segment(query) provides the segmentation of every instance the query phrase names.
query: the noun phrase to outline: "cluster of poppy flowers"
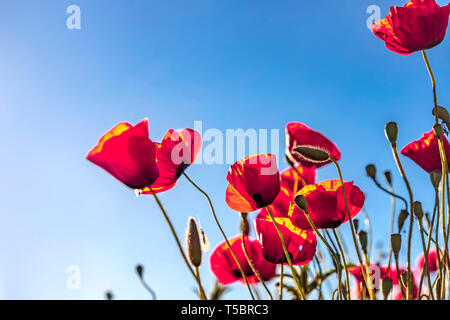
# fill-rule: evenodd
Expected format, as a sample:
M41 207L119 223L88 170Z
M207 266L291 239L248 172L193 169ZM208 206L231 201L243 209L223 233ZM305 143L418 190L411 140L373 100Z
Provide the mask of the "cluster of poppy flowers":
M258 211L253 221L257 239L251 239L244 227L241 234L228 240L224 234L225 241L217 246L210 256L210 268L220 284L227 285L239 281L251 285L270 280L276 276L277 265L290 265L293 278L297 275L293 266L305 266L315 258L321 230L334 229L349 221L353 229L352 219L358 215L364 205L365 195L352 181L344 181L337 163L341 158L341 153L335 144L321 133L299 122L291 122L286 125L286 159L290 167L279 173L275 156L270 154L252 155L233 164L226 177L228 184L225 194L225 200L228 206L239 214L245 225L249 213ZM100 138L97 145L88 153L87 159L105 170L121 182L141 194L152 194L165 214L156 194L174 188L179 178L184 175L209 198L186 174L185 170L195 161L201 149L202 143L200 134L191 129L169 130L160 144L149 139L148 119L134 125L127 123L119 123ZM385 41L387 48L399 54L409 54L434 47L444 39L450 14L450 5L441 7L433 0L412 0L403 7L393 7L386 18L373 24L372 30L376 36ZM402 154L411 159L427 172L442 172L442 149L446 159L450 158L450 146L444 135L437 135L435 127L418 140L410 143L401 150ZM407 268L388 266L380 267L382 279L389 278L394 286L392 297L401 299L405 297L398 275L409 272ZM354 276L357 284L354 295L357 298L367 297L367 269L370 264L363 265L360 258L360 265L348 268L348 272ZM418 256L414 272L421 275L427 260L429 273L439 269L436 250ZM333 162L338 168L340 179L316 182L316 170ZM418 298L416 284L413 280L413 298ZM193 273L199 284L202 295L201 279ZM299 205L298 199L307 205ZM360 249L355 243L358 255Z

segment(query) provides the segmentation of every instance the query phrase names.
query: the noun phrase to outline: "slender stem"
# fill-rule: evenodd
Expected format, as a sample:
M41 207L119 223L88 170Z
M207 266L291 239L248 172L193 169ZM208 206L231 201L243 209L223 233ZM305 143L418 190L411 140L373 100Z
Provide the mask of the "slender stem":
M198 279L187 258L184 252L183 248L174 228L172 223L165 210L159 199L151 187L150 188L150 189L154 198L158 205L165 219L169 226L173 236L176 242L181 255L182 255L184 261L193 276L196 280L197 281Z
M389 239L388 244L389 242L389 253L387 266L388 266L389 269L391 265L392 253L392 246L390 240L390 238L393 233L394 225L395 221L396 201L396 197L392 195L391 196L391 218L389 232ZM392 185L390 187L390 191L393 195L394 193L394 189ZM406 207L407 209L407 205L406 203Z
M338 275L338 289L340 298L342 296L341 292L342 292L341 286L340 275L341 266L340 261L337 256L337 255L331 247L331 246L325 238L319 231L310 217L307 208L304 212L305 216L306 217L310 225L321 240L327 248L332 256L335 262Z
M396 145L392 144L391 143L391 147L396 164L403 179L407 188L410 200L410 225L408 237L408 246L407 259L408 263L407 268L408 272L407 279L408 284L407 287L407 297L410 301L412 298L411 273L411 256L412 242L412 238L414 223L414 210L413 203L414 203L412 190L408 179L407 178L399 157Z
M401 277L399 265L398 256L394 254L396 267L397 275L397 279L400 289L401 287L401 291L403 298L403 300L406 300L406 294L404 289L405 285L404 285L402 277Z
M332 229L338 245L341 256L343 260L344 267L346 276L346 292L347 300L351 300L350 291L349 278L349 274L346 260L344 251L342 247L340 238L337 232L336 233L336 229L332 228L334 229Z
M436 218L436 214L440 214L437 210L439 201L438 189L435 189L435 203L433 211L432 220L430 223L428 232L428 236L426 249L424 253L427 257L429 255L429 251L430 249L432 236L433 228ZM429 266L427 266L428 270L427 274L428 280L428 284L431 296L431 297L434 301L435 298L433 293L431 281L431 277L429 271ZM425 274L422 269L420 282L419 287L418 296L420 297L422 293L423 282Z
M445 208L446 184L447 179L448 181L448 167L447 162L444 145L442 140L443 139L439 138L439 146L441 159L442 171L441 195L442 217L442 226L444 242L444 260L443 267L444 269L442 273L441 289L441 293L440 295L442 300L445 300L446 288L446 265L447 265L446 261L445 256L448 251L448 241L446 229Z
M152 288L147 284L143 278L144 277L139 277L140 281L143 286L150 294L152 296L152 300L157 300L156 294Z
M394 198L396 198L402 201L405 205L405 209L406 209L408 208L408 204L406 199L403 197L394 193L393 188L391 185L391 190L389 190L383 187L377 180L373 179L372 179L377 187L386 193L390 195Z
M237 258L225 233L221 226L219 221L217 217L211 200L208 194L202 189L184 172L183 173L183 174L190 183L200 192L205 196L210 206L213 217L231 253L240 271L252 299L255 300L252 290L246 275L238 259Z
M199 269L196 265L195 270L196 276L199 288L199 292L200 300L208 300L204 291L201 283L201 279Z
M372 283L369 283L368 276L364 268L364 264L361 255L357 238L356 237L356 232L352 217L349 208L346 194L341 170L339 165L334 158L330 157L331 161L333 162L337 169L343 193L344 200L347 212L351 230L353 240L357 255L359 261L362 274L367 288L368 288L370 297L373 300L375 300L375 295Z
M437 109L438 104L437 101L437 94L436 83L434 75L425 50L422 50L422 54L429 73L431 79L433 91L434 103L435 108L434 112L435 116L435 121L437 125L439 121L439 119Z
M280 263L280 279L279 296L279 300L283 300L283 288L284 272L284 268L283 263Z
M287 247L285 243L284 238L274 217L268 205L266 208L271 219L275 227L281 241L284 252L288 263L295 281L298 290L300 295L303 299L305 299L302 287L301 286L296 272L294 268L291 260L290 255L287 249Z
M242 228L241 239L241 243L242 249L249 265L253 272L260 282L268 294L270 298L270 300L273 300L273 297L264 280L261 276L254 264L250 256L249 255L245 245L245 228ZM245 223L245 219L246 218L242 217L244 223Z

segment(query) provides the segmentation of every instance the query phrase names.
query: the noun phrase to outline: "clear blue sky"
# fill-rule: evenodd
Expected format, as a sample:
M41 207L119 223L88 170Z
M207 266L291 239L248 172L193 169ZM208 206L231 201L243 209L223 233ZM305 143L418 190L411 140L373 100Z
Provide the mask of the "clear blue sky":
M0 137L0 298L47 299L102 299L105 290L112 289L118 298L149 298L135 276L134 267L139 261L147 267L147 278L161 298L194 298L194 282L186 270L160 213L150 196L137 198L132 192L83 158L104 132L120 121L136 122L149 117L151 137L158 142L169 128L192 127L194 120L202 120L204 128L233 129L237 128L280 129L280 145L284 147L283 128L288 121L299 121L323 132L337 143L343 155L341 163L345 180L354 180L367 194L366 208L372 220L376 241L386 242L391 200L373 186L365 175L364 166L370 162L376 163L380 170L396 168L383 132L385 122L398 121L400 130L399 147L419 137L432 126L432 98L429 79L420 54L404 57L391 52L366 28L367 6L380 5L384 17L390 5L402 5L403 1L362 1L238 0L98 1L77 0L31 1L3 1L0 7L0 112L3 133ZM181 236L188 216L199 217L213 247L221 241L204 198L182 179L176 188L160 196ZM226 165L189 167L189 175L210 193L228 234L236 234L238 217L224 203ZM440 104L448 107L450 100L450 43L448 39L428 54L437 76ZM427 210L432 210L433 196L427 175L408 159L403 158L408 175L414 183L414 192ZM66 8L72 4L80 5L82 15L82 30L68 30ZM81 269L81 290L67 290L66 267L77 264ZM227 298L247 298L245 290L237 284ZM207 263L201 268L205 285L209 288L213 281ZM336 178L334 168L320 169L319 179ZM406 194L399 176L395 170L396 189Z

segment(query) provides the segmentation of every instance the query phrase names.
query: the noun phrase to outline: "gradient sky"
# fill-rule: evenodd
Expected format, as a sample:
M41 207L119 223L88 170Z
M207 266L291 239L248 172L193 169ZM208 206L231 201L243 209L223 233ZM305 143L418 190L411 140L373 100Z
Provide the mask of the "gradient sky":
M372 221L375 239L386 247L391 200L373 186L365 174L364 165L374 162L380 171L392 169L397 190L405 195L404 186L395 168L383 131L385 122L398 121L400 146L418 138L433 125L431 85L421 55L401 56L390 52L366 27L368 5L380 5L384 17L390 5L402 5L404 1L383 1L211 0L53 1L9 0L0 4L0 114L3 130L0 140L0 299L101 299L109 288L121 299L148 299L148 295L137 280L133 266L142 262L147 268L146 277L160 298L195 298L194 282L183 264L167 226L151 197L139 197L83 158L100 136L119 121L135 123L149 117L151 138L158 142L169 128L192 127L195 120L202 120L204 129L279 129L281 150L284 146L284 127L288 121L300 121L334 139L343 154L341 162L345 180L353 180L367 193L366 208ZM181 236L188 216L199 217L213 248L222 240L212 219L205 199L182 178L177 187L160 197ZM194 165L188 169L188 174L211 194L220 218L229 236L237 234L238 215L227 207L224 200L228 165ZM450 62L448 58L450 43L448 39L428 53L436 74L440 105L449 106ZM431 211L433 193L426 173L403 156L403 161L417 198ZM66 8L72 4L80 5L82 15L82 30L68 30ZM66 286L69 265L78 265L81 271L81 290L69 290ZM236 284L226 298L249 298L244 288ZM205 262L201 270L205 285L208 289L214 281ZM319 170L319 180L337 177L332 166ZM413 258L420 251L416 244Z

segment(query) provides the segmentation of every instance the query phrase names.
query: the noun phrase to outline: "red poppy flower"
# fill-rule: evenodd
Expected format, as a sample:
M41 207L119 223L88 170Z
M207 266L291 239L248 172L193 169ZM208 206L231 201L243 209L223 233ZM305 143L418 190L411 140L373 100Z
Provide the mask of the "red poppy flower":
M429 271L431 272L435 272L439 269L439 265L438 261L437 252L435 248L431 248L429 252L428 259ZM422 251L417 257L415 261L415 268L421 272L423 270L425 262L425 256L423 252Z
M226 242L222 242L212 253L210 259L211 270L221 284L225 285L233 283L237 281L244 282L242 275L230 251ZM244 240L246 250L256 269L260 274L263 280L267 281L271 279L275 276L276 269L276 265L265 260L262 254L261 246L257 240L251 240L245 235ZM230 240L231 246L249 282L253 284L258 283L258 278L254 274L248 262L242 249L242 244L241 237L236 237Z
M317 239L315 233L311 230L303 230L294 226L289 218L285 217L276 217L275 220L282 234L293 265L304 265L310 262L313 258L315 254L317 245ZM258 239L262 247L263 256L269 261L277 264L282 263L287 264L287 262L280 238L271 219L265 210L261 210L255 222L255 227Z
M180 131L176 131L171 128L164 137L161 143L156 143L157 147L157 158L160 174L158 178L151 186L151 187L155 193L163 192L173 188L176 184L180 176L187 168L190 164L194 163L201 149L202 141L200 134L191 129L184 129ZM143 188L142 193L147 194L151 194L150 188Z
M301 189L296 195L303 195L307 201L308 207L308 212L311 219L318 229L335 228L348 221L348 216L345 204L340 180L329 180L316 184L307 186ZM361 190L351 182L344 182L344 186L348 202L350 213L352 218L358 214L364 205L365 197ZM294 201L291 201L288 215L292 220L293 224L299 228L304 229L312 229L302 209L298 208Z
M374 23L371 27L373 33L379 38L384 41L388 49L399 54L407 55L420 50L430 49L442 42L445 36L448 25L450 12L450 5L441 7L433 0L411 0L403 7L399 7L395 6L390 8L390 14L384 19Z
M291 200L293 199L295 192L307 185L315 183L316 176L316 172L315 168L309 168L303 167L299 165L295 168L289 168L281 172L280 177L280 191L278 195L271 205L268 206L275 217L287 217ZM268 209L264 208L260 211L264 211L267 215L267 210Z
M117 179L129 187L135 189L141 189L152 184L158 178L159 174L156 158L156 147L149 137L148 120L146 119L134 126L128 123L119 123L99 139L98 143L87 155L87 159L105 170Z
M287 155L292 161L297 162L304 166L309 168L314 167L318 168L326 164L331 162L331 160L319 163L315 163L301 157L298 153L294 151L294 148L298 146L305 146L314 147L325 151L336 160L340 160L341 156L340 152L334 143L320 133L309 128L305 125L297 122L292 122L287 124L286 130L287 148Z
M393 287L391 295L392 300L403 300L402 291L401 289L399 280L397 270L395 266L391 266L390 268L386 266L382 267L386 277L392 280L393 284ZM413 286L412 291L413 295L413 299L416 299L418 294L418 289L414 279L414 273L412 274L413 278ZM399 266L399 274L402 275L407 272L407 268ZM406 289L404 286L404 290L406 294Z
M354 294L355 299L361 299L363 290L364 290L364 296L369 298L369 293L365 283L361 268L360 266L354 266L352 267L348 267L348 273L355 277L356 282L356 286L353 291L353 296ZM369 276L372 280L372 284L375 291L377 291L379 287L381 279L383 279L386 275L386 269L376 264L371 264L369 271ZM364 269L367 270L367 266L363 266Z
M230 167L227 177L229 184L226 193L226 201L229 207L234 210L239 212L246 213L252 212L260 208L270 205L275 199L280 191L280 179L275 156L268 154L260 154L251 156L237 162Z
M441 170L441 162L438 139L433 130L429 132L424 134L419 140L411 142L402 149L401 153L411 159L424 170L429 173L436 170ZM450 159L450 146L445 136L443 136L444 147L447 159Z

